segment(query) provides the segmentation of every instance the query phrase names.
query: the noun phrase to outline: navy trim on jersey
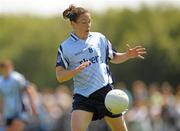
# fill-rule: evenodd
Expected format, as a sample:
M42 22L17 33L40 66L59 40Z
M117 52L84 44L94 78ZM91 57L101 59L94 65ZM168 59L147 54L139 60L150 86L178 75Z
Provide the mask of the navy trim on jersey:
M108 64L110 59L109 56L109 48L107 44L106 54L106 58L105 61L106 59L106 64Z
M71 38L75 41L78 41L79 39L79 37L74 34L76 33L72 33L70 34Z
M62 45L61 47L60 45L60 49L63 54L63 52ZM69 63L66 58L64 58L68 65L69 65Z
M109 76L110 78L111 76L112 82L113 84L114 82L115 81L111 71L110 72L109 65L108 66L109 62L111 59L109 56L109 48L108 43L107 43L106 56L105 63L106 61L106 69ZM116 50L112 48L113 54L113 58L114 58L117 52ZM107 42L109 41L107 39L106 38Z
M58 52L57 58L56 67L59 66L61 66L65 68L66 69L69 64L67 60L61 55L63 55L63 51L61 46L60 45ZM65 64L65 62L66 62L66 63Z
M109 46L107 44L106 55L105 61L106 63L106 69L109 77L110 76L112 79L112 74L109 68L108 64L110 60L109 55Z
M61 56L61 55L58 51L58 56L57 57L58 61L56 63L56 68L57 66L61 66L65 68L66 68Z
M113 49L113 56L114 58L117 52L113 47L112 51Z

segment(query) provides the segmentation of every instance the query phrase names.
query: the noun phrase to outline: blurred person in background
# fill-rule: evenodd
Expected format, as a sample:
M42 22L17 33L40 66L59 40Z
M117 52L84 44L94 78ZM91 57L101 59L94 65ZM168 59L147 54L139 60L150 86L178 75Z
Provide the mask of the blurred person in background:
M35 109L33 100L29 85L27 81L22 74L18 73L19 72L14 71L14 67L12 61L8 59L6 59L0 62L0 73L2 76L2 78L0 80L0 92L2 96L3 100L3 115L5 122L6 128L7 126L7 131L21 131L24 129L26 121L27 123L29 118L28 115L28 114L23 103L22 96L23 92L27 92L30 99L30 102L32 109L33 114L36 114L36 110Z
M123 53L116 52L112 47L110 42L105 36L100 33L96 32L90 32L91 24L91 15L89 11L83 8L71 5L70 7L63 12L63 17L70 20L73 31L70 35L70 37L61 44L58 50L58 54L56 66L56 73L57 79L60 83L74 78L74 84L73 109L71 117L71 127L72 131L85 131L92 120L96 120L104 118L107 123L113 131L128 131L122 114L113 114L107 110L104 104L104 100L106 95L109 91L113 89L112 83L113 83L111 75L109 68L109 62L117 64L124 62L132 58L144 58L143 56L146 52L145 48L139 46L131 48L127 44L127 52Z
M128 112L126 115L127 124L129 128L129 131L153 131L151 126L151 122L150 120L148 108L146 104L145 100L141 99L134 99L133 106Z
M133 82L132 87L132 92L134 99L140 100L141 99L146 101L148 97L147 85L142 81L141 80L137 80Z
M147 103L148 93L146 84L142 81L138 80L138 81L133 82L132 87L133 101L133 105L131 109L128 112L126 116L126 118L130 131L152 131L151 122L149 115L149 111L147 105Z
M176 117L176 121L175 122L177 130L178 131L180 131L180 84L179 84L176 89L175 102L175 106L174 104L175 107L176 116L175 114Z
M148 88L149 88L149 97L148 102L149 102L148 104L150 117L151 119L153 131L162 131L162 120L161 116L163 101L162 95L160 91L160 85L157 83L153 83L151 84L150 84Z
M56 98L55 92L54 90L46 89L44 91L43 89L42 96L43 106L44 104L46 111L45 109L42 113L41 111L40 117L42 126L44 126L43 131L54 131L57 126L58 123L57 123L62 116L64 112L63 111L61 107L59 106L58 101Z
M56 91L55 96L58 104L61 108L63 111L64 112L69 112L73 109L71 108L72 98L72 94L69 87L62 85L60 86L56 89Z
M71 115L70 113L72 109L71 107L72 99L72 91L71 93L70 88L64 85L60 85L62 86L57 87L55 95L55 97L57 101L58 106L60 107L63 113L61 117L58 120L56 128L56 131L62 130L63 131L71 131L71 124L70 126L71 120Z
M175 97L173 93L173 88L169 82L163 82L161 86L161 91L163 99L162 111L161 116L163 120L163 131L176 131L175 127L176 115L174 106L175 104Z
M27 131L51 131L55 128L52 128L53 125L52 120L48 111L43 102L43 98L41 93L37 90L37 86L33 83L30 83L29 85L31 88L30 92L31 92L35 107L36 111L36 115L32 115L31 114L30 119L24 130ZM23 103L29 104L28 100L26 97L26 102Z

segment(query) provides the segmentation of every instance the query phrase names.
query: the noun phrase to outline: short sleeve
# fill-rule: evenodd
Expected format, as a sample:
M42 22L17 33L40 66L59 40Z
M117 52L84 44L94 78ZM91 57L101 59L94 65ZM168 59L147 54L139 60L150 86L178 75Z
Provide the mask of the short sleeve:
M106 38L107 48L107 55L110 60L112 60L116 54L118 52L116 50L112 48L112 46L111 42L107 39Z
M66 58L65 60L65 57L63 53L62 47L61 45L58 49L57 59L56 63L56 67L59 66L61 66L65 68L66 69L67 69L69 64L67 60Z
M20 88L27 88L29 84L29 83L25 78L23 75L19 74L16 78L17 83Z

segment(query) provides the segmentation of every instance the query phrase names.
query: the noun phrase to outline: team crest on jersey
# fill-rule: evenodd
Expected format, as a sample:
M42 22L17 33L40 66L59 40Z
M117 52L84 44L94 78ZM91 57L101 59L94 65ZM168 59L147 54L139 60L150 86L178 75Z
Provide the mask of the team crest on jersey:
M93 49L92 48L88 48L89 52L89 53L93 53Z

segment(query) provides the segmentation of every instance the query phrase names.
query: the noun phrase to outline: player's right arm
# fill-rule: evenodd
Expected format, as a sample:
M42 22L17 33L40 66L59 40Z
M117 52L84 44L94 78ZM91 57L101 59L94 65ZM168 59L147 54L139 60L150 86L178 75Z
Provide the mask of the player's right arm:
M87 61L81 64L76 68L73 70L68 70L61 66L57 66L56 69L56 75L57 79L60 83L63 82L67 81L71 79L77 74L82 72L85 68L89 66L91 62L89 61Z

